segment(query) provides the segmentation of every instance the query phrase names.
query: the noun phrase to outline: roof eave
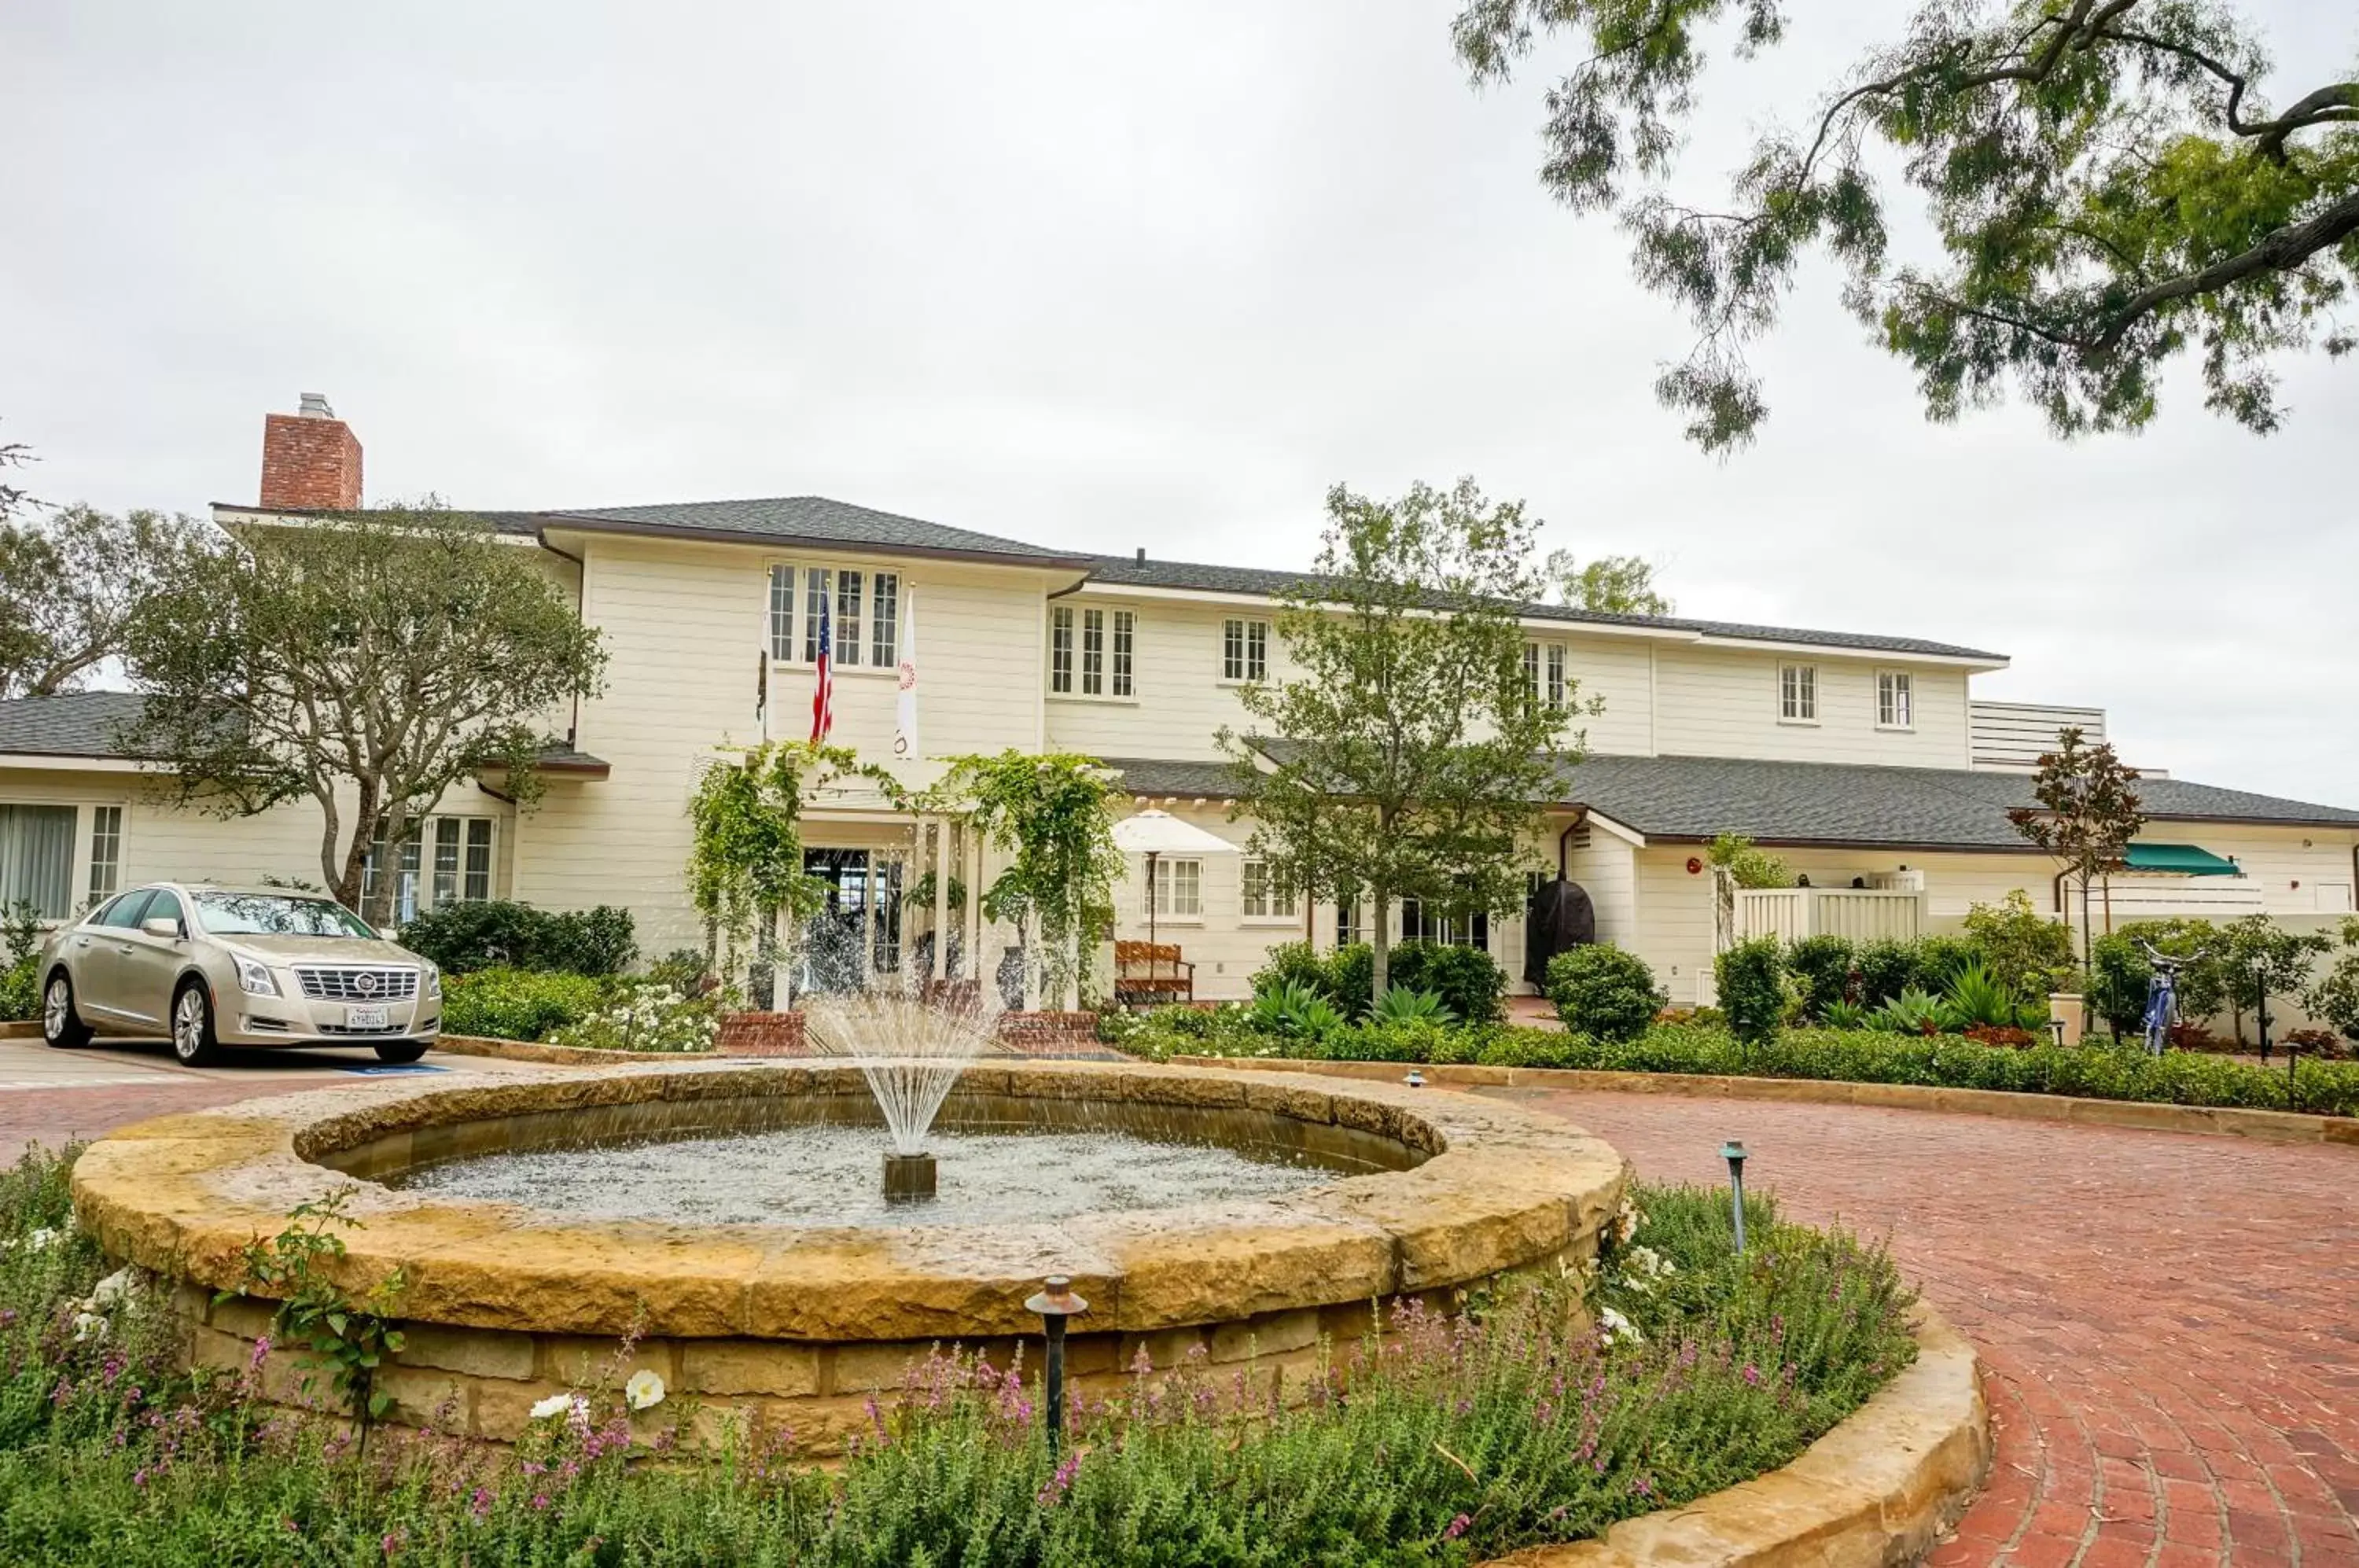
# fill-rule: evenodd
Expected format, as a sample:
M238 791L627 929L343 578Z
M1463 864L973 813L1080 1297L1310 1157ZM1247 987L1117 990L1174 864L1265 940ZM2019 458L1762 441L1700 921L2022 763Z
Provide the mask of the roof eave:
M741 546L861 552L868 554L958 561L1017 569L1053 572L1087 572L1094 563L1089 559L853 540L783 533L756 533L740 529L709 528L585 517L578 514L539 513L542 534L552 528L572 532L672 539Z

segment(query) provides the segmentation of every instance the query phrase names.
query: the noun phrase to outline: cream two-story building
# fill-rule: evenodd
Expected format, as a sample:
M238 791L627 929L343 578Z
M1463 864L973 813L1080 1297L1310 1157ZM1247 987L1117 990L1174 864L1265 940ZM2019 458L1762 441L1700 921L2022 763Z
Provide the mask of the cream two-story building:
M603 694L557 717L543 801L524 812L483 785L451 790L415 841L373 856L404 911L497 896L552 908L627 907L648 954L704 941L682 888L692 788L730 746L808 734L820 604L833 622L835 740L922 786L954 755L1006 749L1083 753L1104 760L1136 806L1168 810L1243 849L1252 824L1234 818L1217 731L1246 728L1236 689L1288 673L1275 612L1293 573L1164 560L1159 553L1075 554L819 496L484 514L511 548L533 553L603 634L612 660ZM1528 671L1540 699L1598 702L1532 844L1534 878L1569 877L1591 896L1599 936L1645 955L1679 1006L1707 1000L1715 945L1743 932L1896 934L1953 927L1971 907L2022 887L2038 908L2084 920L2053 864L2024 844L2006 811L2028 800L2029 763L2066 723L2103 735L2102 713L1978 702L1973 684L2004 656L1916 637L1609 615L1537 604L1525 610ZM100 691L0 704L0 901L27 900L53 917L138 879L319 878L319 814L299 805L226 821L171 809L149 763L122 755L113 737L138 698ZM2265 912L2308 925L2352 911L2359 866L2359 812L2150 776L2140 788L2152 824L2109 892L2110 915ZM979 851L855 789L813 800L805 824L811 869L833 885L835 905L810 942L842 975L929 963L934 911L903 907L913 867L945 846L970 877ZM1184 948L1201 997L1238 996L1274 942L1356 936L1353 910L1291 899L1248 853L1165 859L1158 877L1157 937ZM264 506L216 506L223 527L284 526L358 500L358 442L322 410L271 419ZM1703 854L1722 832L1742 833L1783 855L1809 885L1718 905ZM1519 982L1526 964L1521 916L1443 920L1408 906L1397 932L1484 945ZM919 755L896 761L897 658L910 627L919 677ZM967 913L953 945L993 969L1016 936ZM1144 881L1134 866L1116 935L1145 936Z

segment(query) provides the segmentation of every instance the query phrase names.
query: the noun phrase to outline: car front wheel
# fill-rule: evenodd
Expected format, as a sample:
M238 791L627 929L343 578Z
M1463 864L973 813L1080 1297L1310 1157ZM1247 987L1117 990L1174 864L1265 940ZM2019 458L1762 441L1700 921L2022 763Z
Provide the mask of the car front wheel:
M91 1040L92 1031L78 1016L71 978L62 968L51 975L44 993L42 1022L45 1042L52 1048L70 1049L84 1045Z
M172 1013L172 1046L179 1062L191 1067L205 1065L218 1059L221 1050L215 1033L212 1007L203 985L193 979L184 982L175 998Z

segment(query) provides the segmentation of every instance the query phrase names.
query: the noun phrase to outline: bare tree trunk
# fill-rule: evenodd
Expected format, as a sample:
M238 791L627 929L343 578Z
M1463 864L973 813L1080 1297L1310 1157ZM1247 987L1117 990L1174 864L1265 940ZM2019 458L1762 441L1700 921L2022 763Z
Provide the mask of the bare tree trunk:
M1373 954L1371 1007L1381 1001L1387 990L1390 944L1389 932L1389 915L1391 905L1389 889L1371 889L1370 900L1372 918L1371 942Z

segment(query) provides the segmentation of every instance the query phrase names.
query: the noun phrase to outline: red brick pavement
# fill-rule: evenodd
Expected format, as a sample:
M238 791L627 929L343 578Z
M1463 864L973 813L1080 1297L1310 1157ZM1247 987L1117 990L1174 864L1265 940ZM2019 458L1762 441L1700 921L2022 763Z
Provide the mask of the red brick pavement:
M1929 1561L1935 1568L2190 1568L2221 1562L2263 1568L2359 1568L2359 1155L2332 1147L2260 1145L2231 1138L2027 1124L1968 1116L1864 1108L1510 1090L1490 1093L1560 1114L1609 1139L1651 1180L1725 1182L1718 1148L1730 1136L1748 1145L1747 1181L1775 1192L1795 1216L1886 1237L1908 1275L1982 1353L1999 1449L1988 1492Z
M173 1078L159 1075L154 1083L113 1083L55 1089L13 1089L0 1092L0 1160L12 1160L28 1141L56 1148L73 1138L92 1138L131 1122L276 1094L365 1082L357 1078L338 1080L317 1076L262 1078Z

